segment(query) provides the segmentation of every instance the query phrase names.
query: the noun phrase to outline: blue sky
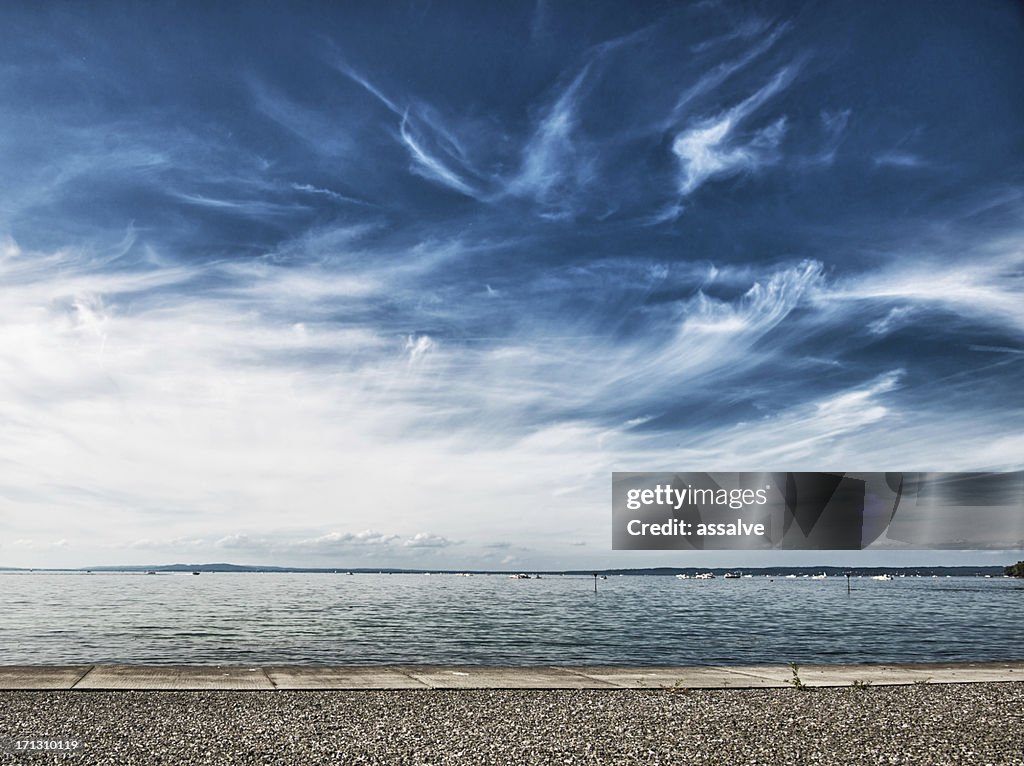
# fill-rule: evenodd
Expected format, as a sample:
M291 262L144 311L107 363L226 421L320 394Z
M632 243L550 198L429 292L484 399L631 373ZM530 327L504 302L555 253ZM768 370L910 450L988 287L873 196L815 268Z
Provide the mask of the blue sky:
M0 15L0 564L32 566L215 560L255 563L508 568L799 563L833 560L819 555L610 552L610 475L613 470L964 470L1024 468L1024 90L1024 13L1018 3L788 4L438 3L257 4L6 4ZM946 553L898 560L998 562L1015 555Z

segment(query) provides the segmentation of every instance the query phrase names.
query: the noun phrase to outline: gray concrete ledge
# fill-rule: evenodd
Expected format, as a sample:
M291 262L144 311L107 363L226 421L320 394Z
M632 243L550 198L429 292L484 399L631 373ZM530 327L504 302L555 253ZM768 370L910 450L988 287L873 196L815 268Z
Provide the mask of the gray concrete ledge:
M461 666L189 666L83 665L79 666L0 666L0 690L354 690L387 689L633 689L641 688L714 689L784 688L793 684L793 669L785 665L637 667L553 666L515 667ZM990 662L986 663L941 663L886 665L810 665L798 667L799 682L812 688L860 685L894 685L1024 681L1024 662Z

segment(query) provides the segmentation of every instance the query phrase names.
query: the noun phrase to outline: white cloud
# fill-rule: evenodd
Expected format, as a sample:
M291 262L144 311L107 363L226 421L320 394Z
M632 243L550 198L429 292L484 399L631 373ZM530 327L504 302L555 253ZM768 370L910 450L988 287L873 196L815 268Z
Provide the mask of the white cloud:
M333 190L308 184L293 183L289 186L294 190L311 194L320 195L336 201L361 205L368 205L369 203L353 197L341 194Z
M898 151L894 150L877 154L872 161L877 166L901 169L914 169L928 166L928 162L919 156L908 152Z
M340 62L336 64L338 71L359 85L393 113L400 116L403 112L396 103L385 95L382 91L361 74L344 62Z
M709 179L724 177L751 171L777 160L777 151L786 131L786 120L784 116L757 130L744 140L735 140L737 129L744 120L789 83L795 73L792 67L781 69L770 82L744 101L720 115L697 123L678 133L671 147L680 164L679 195L686 196L692 194Z
M517 176L508 183L508 189L513 195L529 196L544 204L556 202L552 195L565 192L562 186L569 181L573 183L586 182L587 170L578 164L579 160L578 153L573 141L573 134L577 126L577 117L583 86L590 69L589 65L584 67L561 93L538 122L533 135L524 147L521 167Z
M678 119L690 103L715 90L735 74L745 68L773 47L778 40L789 28L789 24L779 24L768 33L768 24L759 20L741 26L740 30L756 29L760 40L737 58L718 64L706 72L680 95L673 110L673 120ZM729 39L752 36L744 33L731 35Z
M410 364L414 364L423 358L429 352L433 349L436 345L430 336L426 335L422 335L415 337L411 335L407 337L405 348L408 353Z
M402 542L402 545L407 548L445 548L459 544L459 542L450 540L442 536L421 532Z
M868 331L875 335L885 335L890 333L907 323L914 314L914 309L910 307L902 306L891 309L883 318L870 322L867 326Z
M830 302L899 303L896 319L905 318L910 311L923 307L946 310L1019 333L1024 330L1024 244L1017 239L974 245L975 257L970 260L952 260L944 253L933 254L921 253L913 259L898 259L890 266L862 275L847 277L823 294L822 299Z
M851 109L834 110L822 110L819 115L822 123L826 131L833 136L837 136L843 132L846 128L852 113Z
M708 179L732 175L752 170L776 160L775 152L785 132L786 124L785 118L780 118L770 125L756 132L751 140L741 145L730 145L729 141L736 124L732 117L727 116L718 120L688 130L678 135L673 144L673 151L680 161L683 172L678 191L684 196L693 193Z
M436 155L429 152L427 148L417 139L410 124L408 115L404 115L400 124L400 138L408 150L413 161L411 171L427 179L437 181L444 185L469 197L478 197L480 193L471 186L440 158Z
M630 428L641 425L654 419L654 415L646 415L634 418L633 418L626 421L624 425Z
M616 364L611 364L607 358L602 361L605 394L615 401L641 403L658 390L669 390L685 382L705 379L722 370L734 375L759 361L749 353L756 343L786 318L823 280L821 263L807 261L795 266L778 269L753 284L738 299L730 301L713 298L701 291L680 305L681 316L674 331L661 346L629 348L621 352Z
M158 540L150 538L142 538L131 542L124 546L114 543L115 547L127 547L131 549L156 550L168 550L183 551L208 548L210 543L202 538L175 537L168 539ZM235 547L225 543L229 538L223 538L213 544L218 547Z
M71 547L71 543L67 540L62 538L54 541L42 541L31 539L19 538L8 543L6 547L13 549L44 552L65 549Z

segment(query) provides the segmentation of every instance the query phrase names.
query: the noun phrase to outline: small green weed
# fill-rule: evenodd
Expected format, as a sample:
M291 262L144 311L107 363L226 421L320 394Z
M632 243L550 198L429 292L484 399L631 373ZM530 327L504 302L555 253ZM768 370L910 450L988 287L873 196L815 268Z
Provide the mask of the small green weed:
M683 685L682 679L677 679L671 686L661 685L661 688L671 694L685 694L689 693L690 689Z
M785 681L795 689L802 691L807 691L810 687L803 683L799 675L799 665L793 661L789 665L793 677Z

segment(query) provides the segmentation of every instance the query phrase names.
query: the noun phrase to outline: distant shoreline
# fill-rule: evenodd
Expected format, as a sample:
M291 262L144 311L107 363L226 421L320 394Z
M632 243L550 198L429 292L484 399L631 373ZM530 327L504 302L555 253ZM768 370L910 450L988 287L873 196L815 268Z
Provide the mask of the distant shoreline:
M548 577L565 576L674 576L678 574L692 575L709 572L719 576L734 572L755 576L819 575L824 573L830 577L859 577L885 574L911 577L952 576L1003 577L1005 567L997 565L987 566L923 566L905 567L875 566L848 567L824 565L814 566L747 567L672 567L551 570L537 569L505 569L497 570L400 568L292 567L244 565L223 563L191 564L103 566L70 568L26 568L0 567L0 573L54 572L59 573L184 573L188 572L225 573L379 574L460 575L513 575L524 573Z

